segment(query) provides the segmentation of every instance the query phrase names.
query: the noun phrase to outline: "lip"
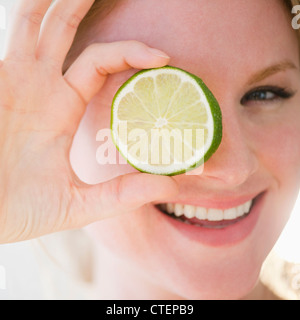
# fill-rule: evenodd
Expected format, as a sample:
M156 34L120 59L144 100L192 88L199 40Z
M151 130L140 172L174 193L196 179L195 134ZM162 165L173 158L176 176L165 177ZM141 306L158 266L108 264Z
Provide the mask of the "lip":
M249 236L255 227L259 218L261 210L262 209L265 197L264 198L265 193L261 193L256 197L254 199L252 207L250 213L242 219L233 224L227 226L219 229L209 228L187 224L183 222L173 218L162 212L154 206L154 209L158 212L165 223L178 232L184 237L192 241L195 241L212 247L229 246L234 245L242 241ZM224 203L223 201L222 207L224 207ZM239 198L238 202L242 201ZM203 202L200 203L203 205Z

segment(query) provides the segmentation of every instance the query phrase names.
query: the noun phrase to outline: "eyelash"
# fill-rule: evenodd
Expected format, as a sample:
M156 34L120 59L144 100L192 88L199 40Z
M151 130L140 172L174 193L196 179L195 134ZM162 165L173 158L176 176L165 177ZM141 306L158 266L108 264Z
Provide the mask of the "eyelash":
M279 87L273 86L263 86L265 87L260 87L256 88L245 94L243 98L241 99L241 103L242 105L246 105L250 102L251 103L263 103L274 102L278 100L284 99L288 99L294 97L294 93L287 90L287 89ZM268 97L271 93L271 98L270 96Z

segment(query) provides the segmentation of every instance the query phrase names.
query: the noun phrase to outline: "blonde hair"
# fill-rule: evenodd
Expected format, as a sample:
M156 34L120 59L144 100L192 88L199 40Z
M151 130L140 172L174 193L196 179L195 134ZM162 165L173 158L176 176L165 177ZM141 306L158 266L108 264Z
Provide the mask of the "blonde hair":
M290 8L291 8L296 5L300 5L300 0L285 0L285 2L287 2Z

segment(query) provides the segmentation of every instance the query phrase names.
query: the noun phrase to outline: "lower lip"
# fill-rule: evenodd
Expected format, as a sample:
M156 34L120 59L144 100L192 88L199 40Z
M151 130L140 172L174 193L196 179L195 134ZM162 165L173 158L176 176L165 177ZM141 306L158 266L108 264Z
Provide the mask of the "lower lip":
M256 198L249 214L244 218L231 225L218 229L211 228L207 228L199 226L190 225L175 219L162 212L156 208L157 211L163 216L165 221L172 227L176 229L182 235L192 241L200 242L200 243L214 247L227 246L236 244L242 241L249 236L255 227L257 223L261 209L263 205L264 194L261 194Z

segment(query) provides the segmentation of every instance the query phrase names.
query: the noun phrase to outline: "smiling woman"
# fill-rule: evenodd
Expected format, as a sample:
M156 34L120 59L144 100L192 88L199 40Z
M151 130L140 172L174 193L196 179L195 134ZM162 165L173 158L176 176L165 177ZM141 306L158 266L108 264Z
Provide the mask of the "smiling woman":
M5 185L5 190L0 189L0 242L5 243L34 238L67 229L82 228L93 244L95 296L100 299L268 299L271 295L257 284L262 266L285 226L298 194L300 183L300 121L299 34L292 28L290 11L294 2L278 0L226 0L219 1L140 0L58 0L50 7L52 1L35 1L21 0L17 7L0 73L0 138L0 173L1 185ZM223 137L219 148L206 163L201 173L171 177L142 174L127 164L100 164L96 156L99 145L96 139L99 130L110 128L111 101L119 87L140 69L157 68L167 64L186 70L203 79L219 102L223 117Z
M280 1L273 1L272 6L266 1L230 1L214 4L206 1L186 3L183 7L178 1L159 3L155 1L141 4L137 1L121 1L101 19L96 20L96 5L91 20L87 19L80 29L66 63L71 62L87 43L121 41L135 39L164 50L171 56L170 64L192 72L205 80L219 101L224 119L224 136L220 148L206 165L203 173L198 176L179 176L174 178L179 186L179 194L151 204L126 216L92 225L87 229L94 239L99 251L99 287L109 285L122 291L132 298L136 295L135 290L128 292L124 278L130 278L132 283L142 290L135 289L147 298L147 288L155 297L220 298L235 298L246 295L256 281L263 261L275 242L286 221L299 187L299 173L295 166L291 169L290 164L297 165L299 135L296 124L299 118L299 54L296 33L291 27L291 18ZM87 142L83 136L92 141L96 129L106 127L110 100L116 90L133 73L129 72L109 77L104 91L100 91L91 102L74 142L72 152L72 163L79 177L88 182L102 182L107 178L94 163L92 156L97 145L86 147L84 157L82 151ZM106 165L106 174L125 174L133 170L129 167L112 168ZM132 12L140 12L139 17L132 18ZM148 274L155 275L151 281L146 280ZM281 21L276 27L273 21ZM106 277L113 272L114 277ZM132 277L131 267L135 270ZM102 5L106 1L97 1ZM246 9L247 15L241 15ZM222 11L222 20L218 19ZM104 296L108 293L101 291Z

